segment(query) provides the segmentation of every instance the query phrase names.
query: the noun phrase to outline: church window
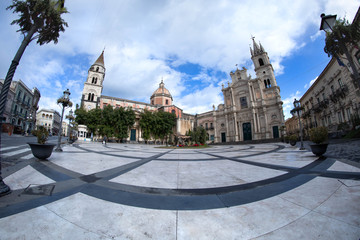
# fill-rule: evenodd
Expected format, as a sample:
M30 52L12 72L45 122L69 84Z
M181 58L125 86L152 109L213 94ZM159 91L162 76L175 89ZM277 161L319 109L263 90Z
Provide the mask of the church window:
M168 105L169 104L167 99L166 101L166 105Z
M241 108L248 108L247 100L246 97L242 97L241 96L240 101Z
M99 67L97 67L96 70L96 72L99 72Z
M268 88L267 81L265 79L264 82L265 88Z
M210 129L213 129L213 123L210 123Z
M208 130L208 123L205 123L205 129Z
M89 93L88 95L88 99L90 102L91 98L91 93Z
M269 89L271 86L271 84L269 79L267 79L268 87Z
M172 113L173 114L175 114L175 110L173 108Z
M91 101L94 101L94 94L95 93L91 94Z
M264 65L264 63L262 59L263 58L259 58L259 65L262 66Z

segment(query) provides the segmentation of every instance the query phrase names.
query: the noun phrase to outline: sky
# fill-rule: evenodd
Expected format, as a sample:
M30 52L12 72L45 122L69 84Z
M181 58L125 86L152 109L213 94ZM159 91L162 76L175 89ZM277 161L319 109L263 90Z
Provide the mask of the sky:
M69 13L62 15L69 26L61 35L57 44L51 43L40 46L34 41L29 44L15 73L13 80L22 80L31 90L34 86L39 89L41 94L39 109L46 108L61 111L61 107L55 103L57 98L61 97L64 90L69 89L71 93L70 97L74 105L80 104L83 87L90 67L104 50L106 73L103 85L103 95L150 103L150 97L157 88L162 79L173 98L173 104L181 108L186 113L194 114L206 112L224 102L220 86L231 80L229 73L243 67L247 68L250 75L256 78L249 48L252 44L252 37L262 44L270 59L281 94L285 119L291 117L290 112L294 98L300 98L320 74L331 59L323 52L325 35L320 29L321 13L337 14L338 18L347 18L351 23L360 5L360 0L185 0L65 0L65 6ZM5 8L11 4L11 0L0 0L0 79L4 79L13 58L23 39L22 34L17 31L19 27L10 23L19 16Z

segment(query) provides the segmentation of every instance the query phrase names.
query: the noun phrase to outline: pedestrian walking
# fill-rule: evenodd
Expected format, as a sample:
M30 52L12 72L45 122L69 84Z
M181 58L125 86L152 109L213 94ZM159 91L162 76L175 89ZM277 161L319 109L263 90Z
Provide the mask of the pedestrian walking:
M101 143L106 145L107 138L106 135L103 137L103 142Z

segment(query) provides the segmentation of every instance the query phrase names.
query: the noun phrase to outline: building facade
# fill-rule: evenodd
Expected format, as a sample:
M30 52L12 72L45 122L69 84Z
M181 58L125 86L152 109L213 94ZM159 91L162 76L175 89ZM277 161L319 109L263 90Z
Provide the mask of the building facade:
M12 81L9 89L8 98L4 115L5 119L4 120L5 124L10 125L15 133L29 133L35 128L36 120L36 112L38 109L38 104L41 96L39 91L36 87L31 90L20 80L16 81ZM1 80L2 85L5 80ZM8 110L10 106L10 111Z
M173 104L173 99L169 91L162 80L161 81L158 88L153 93L150 98L150 103L147 103L114 97L102 95L103 85L105 74L104 53L103 51L95 62L90 68L88 72L88 76L84 86L81 103L81 106L87 111L98 107L102 110L105 106L110 105L115 108L120 107L128 108L130 107L134 110L136 118L135 123L129 131L129 136L127 141L145 141L142 137L142 133L139 122L141 113L146 110L149 111L164 111L173 113L177 116L176 133L178 136L185 135L185 133L194 126L194 116L189 114L183 113L183 110ZM82 125L78 125L78 135L79 139L91 138L95 137L88 132L86 126Z
M276 81L273 68L267 53L261 44L257 44L253 38L253 48L250 48L251 58L255 67L256 78L252 79L247 73L247 69L238 69L234 72L230 72L231 82L228 82L228 87L223 85L222 90L224 98L224 104L220 104L217 109L213 106L213 111L197 115L197 125L205 127L208 131L209 139L213 139L214 142L234 142L251 140L276 139L281 137L281 126L284 126L284 118L280 93L280 89Z
M42 126L46 129L48 130L49 134L53 135L57 135L59 131L60 127L60 120L61 118L59 112L56 111L52 109L41 109L41 110L37 112L36 117L37 115L37 124L36 122L37 127Z
M319 126L324 126L328 128L330 137L340 137L348 130L354 127L354 119L360 115L360 90L357 80L352 77L352 71L345 57L343 56L338 59L332 58L325 68L313 84L309 88L300 100L301 105L304 109L301 119L303 128L303 134L308 137L309 129ZM347 47L354 61L357 71L360 72L360 51L357 46L347 45ZM359 12L358 10L353 22L359 22Z
M224 104L220 104L216 110L214 105L213 110L208 112L194 115L184 113L182 109L173 104L173 99L169 90L165 88L165 84L162 80L158 87L150 97L150 103L146 103L102 95L103 86L105 74L104 51L89 69L87 79L84 84L81 105L84 109L89 110L98 107L101 109L108 105L115 107L130 107L135 111L136 117L136 121L133 127L129 131L129 141L143 141L141 134L141 129L139 125L140 115L144 110L153 111L164 111L173 113L177 116L176 134L180 137L186 134L187 131L195 129L194 127L201 126L206 129L210 141L215 143L220 142L236 142L250 140L256 140L276 138L281 138L280 127L284 125L284 118L280 93L280 89L277 85L272 65L268 56L262 45L257 44L253 38L253 48L250 48L251 58L255 66L256 78L252 79L247 73L245 68L230 73L231 83L229 82L227 87L222 87L224 99ZM91 137L87 131L86 126L79 125L79 138Z

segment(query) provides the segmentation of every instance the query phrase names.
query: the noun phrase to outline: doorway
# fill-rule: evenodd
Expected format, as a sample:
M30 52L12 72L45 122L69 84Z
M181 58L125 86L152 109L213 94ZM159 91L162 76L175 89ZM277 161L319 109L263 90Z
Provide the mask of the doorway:
M131 129L130 140L131 141L136 141L136 129Z
M223 132L221 134L221 142L226 142L226 134L227 133Z
M273 137L274 139L279 138L279 131L278 126L273 126Z
M251 140L252 140L252 138L251 123L249 122L247 123L243 123L243 137L244 141Z

